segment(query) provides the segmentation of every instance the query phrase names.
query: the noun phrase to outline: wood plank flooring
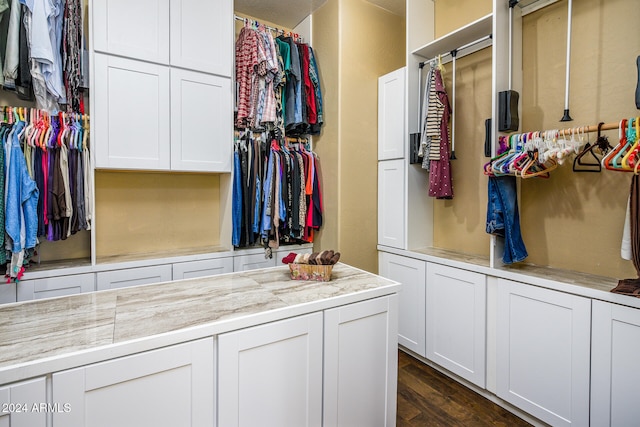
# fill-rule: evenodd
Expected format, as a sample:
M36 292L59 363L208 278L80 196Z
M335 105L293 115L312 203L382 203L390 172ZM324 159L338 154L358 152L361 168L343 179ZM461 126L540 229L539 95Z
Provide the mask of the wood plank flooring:
M397 427L450 426L474 427L479 426L530 426L528 423L487 399L400 350L398 356L398 386Z

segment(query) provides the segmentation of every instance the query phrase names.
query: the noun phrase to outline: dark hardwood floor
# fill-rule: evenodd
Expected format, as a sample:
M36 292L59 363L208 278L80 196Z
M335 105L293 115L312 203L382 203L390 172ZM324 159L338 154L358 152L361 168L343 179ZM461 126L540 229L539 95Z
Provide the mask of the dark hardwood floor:
M466 427L485 426L529 426L530 424L476 393L402 351L398 353L398 386L397 427L438 426L462 426Z

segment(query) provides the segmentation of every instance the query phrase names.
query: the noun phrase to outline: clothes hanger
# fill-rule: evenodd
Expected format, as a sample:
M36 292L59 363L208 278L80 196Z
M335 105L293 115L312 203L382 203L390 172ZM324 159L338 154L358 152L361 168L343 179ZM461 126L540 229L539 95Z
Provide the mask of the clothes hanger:
M624 139L625 143L617 153L613 157L610 162L613 170L624 171L625 169L623 168L622 161L623 157L627 154L629 150L635 141L630 141L629 138L630 134L629 129L631 119L625 121L626 125L622 131L624 135Z
M619 124L619 135L618 139L619 141L617 146L603 157L602 162L602 166L609 170L616 170L613 166L612 162L614 157L619 151L623 149L626 144L626 133L624 132L625 126L626 128L627 119L622 119Z
M592 145L588 141L583 150L574 158L572 170L575 172L600 172L602 169L602 160L594 153L594 149L600 149L604 155L608 151L610 146L606 137L602 137L600 133L601 132L601 128L604 123L598 123L598 134L597 141ZM590 155L595 161L588 162L586 155ZM605 151L602 151L603 147Z

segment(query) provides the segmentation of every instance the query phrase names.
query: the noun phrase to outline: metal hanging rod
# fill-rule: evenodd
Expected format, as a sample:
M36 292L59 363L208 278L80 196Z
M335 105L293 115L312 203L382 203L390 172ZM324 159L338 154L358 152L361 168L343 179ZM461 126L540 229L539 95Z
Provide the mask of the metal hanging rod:
M561 129L557 129L558 134L559 133L571 134L572 132L576 133L580 132L589 133L598 131L599 127L598 125L591 125L589 126L578 126L569 128ZM612 122L608 123L605 123L600 126L601 131L611 130L615 130L619 129L620 122ZM529 132L514 132L514 134L526 134ZM549 129L541 132L553 131L556 131L556 130Z
M271 31L276 33L276 35L280 35L291 34L294 38L300 42L304 39L296 33L280 28L278 28L263 24L256 20L251 18L247 18L236 15L234 15L234 19L238 21L254 23Z
M430 59L419 63L419 67L423 69L424 65L432 63L438 59L438 57L443 58L441 57L451 56L452 59L455 56L461 51L488 40L492 39L492 33L482 37L476 40L459 47L448 52L443 53Z

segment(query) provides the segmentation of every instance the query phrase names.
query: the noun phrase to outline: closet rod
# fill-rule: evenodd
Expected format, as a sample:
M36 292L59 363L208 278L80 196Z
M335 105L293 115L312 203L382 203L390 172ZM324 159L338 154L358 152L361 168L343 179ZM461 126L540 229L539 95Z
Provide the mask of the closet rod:
M589 126L580 126L569 128L563 129L559 129L556 131L560 133L564 132L565 134L573 132L582 132L589 133L598 131L598 125L593 125ZM610 130L615 130L619 129L620 123L618 122L612 122L603 124L600 128L601 131ZM516 134L525 134L528 132L513 132ZM554 130L549 129L543 132L550 131Z
M431 63L435 61L440 57L441 58L447 56L453 57L453 52L457 53L462 50L466 49L487 40L492 39L492 33L482 37L476 40L454 49L448 52L443 53L434 57L433 58L419 63L419 67L422 68L427 64Z
M302 38L297 34L290 31L286 31L286 30L273 27L263 24L259 23L259 21L249 18L242 17L237 15L234 15L235 20L245 22L249 21L250 22L255 22L267 29L272 31L276 33L278 35L283 35L286 33L290 33L294 35L296 39L301 42Z

